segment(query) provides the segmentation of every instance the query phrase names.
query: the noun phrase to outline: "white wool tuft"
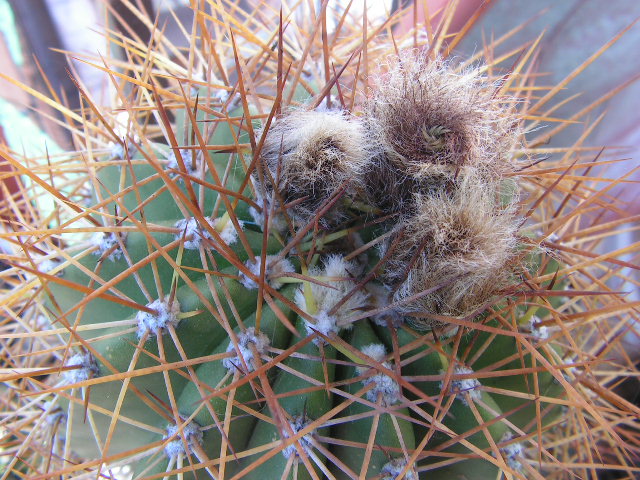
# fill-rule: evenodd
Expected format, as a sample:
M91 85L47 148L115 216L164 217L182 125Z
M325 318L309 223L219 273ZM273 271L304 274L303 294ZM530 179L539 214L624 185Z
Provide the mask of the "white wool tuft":
M179 151L185 167L187 174L193 177L199 177L204 163L204 157L201 150L187 149L180 149ZM175 153L172 149L167 156L167 168L182 171ZM182 179L182 175L177 173L173 173L170 175L174 178ZM195 157L195 163L194 160L194 155Z
M37 267L38 271L48 274L51 274L52 270L61 265L62 261L58 258L52 258L50 259L45 259L41 260ZM58 276L62 275L62 271L58 271L55 275Z
M99 368L93 356L89 353L79 353L68 358L64 365L66 367L81 367L71 370L63 371L63 380L64 384L68 385L83 382L99 374Z
M192 218L179 220L174 226L180 232L174 237L177 239L185 238L184 244L184 248L190 250L194 250L200 247L203 238L211 239L210 233L205 229L201 227L195 217L190 217ZM209 219L204 219L213 227Z
M523 467L520 460L524 458L524 448L521 442L515 442L507 445L501 448L500 451L502 453L510 468L517 471L521 471ZM510 432L506 432L501 439L500 443L508 442L514 437Z
M265 279L270 286L276 290L282 287L283 283L279 279L281 275L294 272L295 270L291 262L287 259L278 259L278 255L267 255L265 258ZM253 275L259 278L262 259L260 256L256 256L254 261L248 260L245 265ZM239 276L243 286L248 289L256 289L259 287L258 283L241 272ZM279 277L277 278L270 278L272 277Z
M220 238L228 245L232 245L237 242L238 237L238 233L232 221L228 220L221 231L219 231ZM219 217L212 222L213 227L217 229L217 226L220 221ZM244 221L238 220L239 225L241 229L244 227Z
M157 312L156 314L140 311L136 314L137 328L137 335L140 340L148 331L152 336L156 336L169 325L176 327L181 320L177 317L180 313L180 304L175 297L170 306L168 294L163 300L158 299L146 305Z
M255 200L256 204L260 207L261 211L253 207L249 207L249 212L256 224L258 224L263 230L276 231L281 234L286 232L288 227L285 217L279 210L277 201L274 197L274 193L270 192L263 195L260 188L256 185L255 190L256 197ZM265 215L264 211L265 207L269 214L269 226L265 225Z
M479 381L475 378L469 378L467 379L452 379L451 381L449 393L454 395L466 405L468 405L467 399L465 394L469 395L472 400L480 400L481 396L481 392L479 388L481 385ZM465 375L474 373L472 369L464 366L456 366L454 369L454 375ZM440 387L442 390L444 387L443 382L441 382ZM445 375L445 371L441 371L441 375Z
M396 480L406 467L407 463L406 459L400 457L392 460L383 466L380 472L382 476L381 480ZM418 480L418 475L414 468L409 468L403 478L406 480Z
M362 384L366 386L373 383L374 387L369 390L366 394L367 399L372 402L376 402L381 394L384 405L392 405L398 402L401 397L401 392L399 384L391 377L382 373L378 373L362 380ZM392 365L388 362L382 361L386 355L386 348L381 344L370 344L361 349L362 353L372 358L377 362L382 364L386 369L392 370ZM358 366L357 370L359 374L363 374L370 368L362 366Z
M254 327L249 327L246 331L239 333L237 337L237 351L231 340L226 351L231 352L236 351L239 355L223 359L223 366L232 372L238 369L244 369L245 364L248 371L253 371L255 367L253 362L254 358L253 350L251 344L255 345L255 349L259 355L264 355L270 344L269 338L264 333L260 332L256 334Z
M163 440L167 440L170 438L174 438L164 448L165 455L169 458L177 458L179 455L187 453L185 450L185 443L189 449L196 445L202 445L203 438L203 434L199 425L192 421L183 427L181 433L177 425L171 424L167 426L167 433L163 438Z
M97 232L91 239L92 244L98 248L94 251L94 255L98 255L102 257L105 253L111 250L115 246L107 258L112 261L120 259L123 253L117 238L120 237L121 242L125 244L127 235L126 232Z
M535 315L531 317L529 324L531 333L535 339L540 341L545 340L549 338L549 331L547 326L541 325L541 319Z
M300 415L294 417L289 424L294 435L295 434L307 427L310 423L306 417L301 415ZM311 452L313 446L312 439L316 432L314 429L311 432L305 435L298 440L298 444L308 453ZM287 459L293 455L298 456L297 448L295 442L282 450L282 455ZM284 430L284 437L289 438L288 432Z
M362 353L374 359L375 361L380 362L383 360L386 355L386 348L381 344L371 344L366 346L361 349Z
M312 323L305 319L305 327L308 335L313 335L316 331L326 336L330 336L332 334L337 334L340 330L337 324L336 317L328 315L327 312L322 311L314 316L315 323ZM320 338L316 338L312 341L317 344L324 343L324 340ZM296 293L296 303L298 303L298 295L300 291L299 289Z
M43 404L44 413L45 415L45 420L50 426L62 425L66 424L67 416L63 409L58 406L55 401L48 401ZM62 432L65 430L58 427L58 433Z
M307 332L312 333L314 329L325 334L332 333L337 333L341 330L351 328L353 319L366 304L368 298L367 294L359 290L353 293L346 302L341 305L333 315L328 314L357 284L351 280L350 272L354 268L352 264L339 255L330 255L324 261L324 266L322 270L315 268L308 270L311 276L335 277L335 279L324 281L332 287L311 283L311 290L318 312L312 315L307 307L303 287L296 291L295 300L298 307L314 318L314 322L307 322ZM318 338L313 341L318 344Z

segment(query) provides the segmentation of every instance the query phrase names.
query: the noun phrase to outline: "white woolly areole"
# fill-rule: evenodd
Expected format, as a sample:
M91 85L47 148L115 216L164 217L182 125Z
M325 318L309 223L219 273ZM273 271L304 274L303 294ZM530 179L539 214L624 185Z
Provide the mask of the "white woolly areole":
M111 251L107 257L109 260L114 261L120 259L123 254L118 238L119 236L122 243L126 243L127 232L98 232L92 236L91 243L98 248L94 251L94 255L104 256L106 252Z
M201 169L204 163L204 157L202 151L191 149L179 149L187 174L193 177L198 177L201 171ZM167 168L183 171L181 168L175 153L172 149L167 156ZM175 173L171 176L181 179L182 175Z
M262 195L260 186L255 185L255 202L260 207L260 211L253 207L249 207L249 212L256 224L260 225L263 230L276 231L280 233L286 232L287 228L287 223L284 216L274 204L277 202L273 197L274 196L273 192L266 195ZM265 208L269 214L269 226L265 225Z
M55 258L50 259L45 259L41 260L37 267L38 271L48 274L62 263L61 259ZM62 274L61 270L54 275L58 276Z
M184 244L184 248L190 250L194 250L200 247L203 238L211 239L210 233L205 229L201 227L195 217L190 217L192 218L179 220L173 227L179 229L179 233L175 235L177 239L185 238ZM213 227L213 224L209 224Z
M549 334L548 327L541 325L541 319L535 315L529 320L530 331L534 338L538 340L545 340L549 338Z
M267 255L265 258L265 279L270 286L276 290L282 287L283 283L277 278L271 278L285 274L294 272L295 270L291 262L287 259L278 259L278 255ZM262 261L261 256L256 256L254 261L248 260L245 265L253 275L259 278ZM248 289L256 289L259 287L258 283L241 272L239 275L241 284Z
M376 402L381 394L384 405L392 405L398 402L401 397L401 392L400 387L396 381L388 375L382 373L378 373L362 380L362 385L367 386L372 383L375 385L366 394L367 399L372 402ZM372 358L377 362L382 364L386 369L392 370L392 365L388 362L382 361L386 355L386 348L381 344L370 344L361 349L362 353ZM361 375L370 369L368 367L358 366L356 371Z
M111 159L121 160L125 158L125 149L123 145L119 142L109 142L108 146ZM134 143L128 141L127 148L130 156L136 148ZM136 138L136 141L140 140Z
M237 337L237 350L232 341L229 344L226 350L228 352L238 352L236 356L223 359L223 366L232 372L238 369L243 369L245 364L249 373L255 369L254 362L254 351L251 345L253 344L257 353L262 356L270 345L269 339L264 333L260 332L257 335L254 327L249 327L246 331L239 333Z
M341 327L337 325L337 320L335 316L330 316L326 311L320 311L313 317L316 323L312 323L305 319L305 328L308 335L313 335L316 331L326 336L339 333ZM296 303L300 306L300 302L305 306L305 301L303 297L301 300L298 298L300 294L304 297L301 290L297 290L295 297ZM313 341L316 345L325 343L321 337L317 337Z
M383 466L380 472L382 476L381 480L393 480L397 479L404 470L407 464L406 459L400 457L392 460ZM414 468L409 468L403 478L406 480L418 480L418 475Z
M99 373L99 368L93 356L89 353L79 353L68 358L64 365L66 367L81 367L70 370L64 371L62 378L64 384L68 385L82 382L91 378Z
M289 424L294 435L308 426L310 422L304 415L299 415L292 418L294 419ZM297 442L303 448L308 455L311 451L313 446L312 441L316 431L312 429L312 431L300 438ZM282 455L287 459L293 455L299 456L295 443L293 443L282 450ZM284 434L284 438L291 438L285 429Z
M202 446L203 434L199 425L192 421L183 427L181 432L177 425L171 424L167 426L167 434L162 438L165 440L175 438L165 445L164 451L167 457L172 458L177 458L179 455L187 453L185 449L185 443L190 450L194 445Z
M158 299L146 305L149 308L155 310L156 314L149 313L144 311L140 311L136 314L137 328L137 333L138 339L143 338L148 331L151 336L157 336L169 325L176 327L181 320L177 317L180 313L180 304L175 297L170 305L168 295L163 299Z
M66 414L61 407L57 406L56 401L48 401L43 404L44 413L45 415L45 420L49 425L53 426L66 424L67 415Z
M469 378L467 379L453 379L451 380L449 393L453 394L466 405L469 406L465 394L468 394L472 399L477 401L481 399L480 382L475 378ZM472 369L464 366L456 366L454 369L454 375L466 375L475 373ZM440 382L440 389L444 388L443 382ZM445 376L445 372L442 369L441 374Z
M295 292L295 302L298 307L312 317L314 321L305 320L305 325L308 333L312 334L315 330L326 335L333 333L337 333L343 329L351 328L353 319L367 303L368 295L364 292L359 290L354 292L332 315L328 313L357 285L351 279L350 273L355 267L349 262L345 261L341 255L331 255L324 259L324 266L322 270L315 268L309 270L310 276L336 277L334 280L323 280L332 287L311 283L311 292L317 308L316 313L311 314L307 306L303 286ZM321 340L316 338L313 342L317 343Z
M237 242L238 236L238 232L235 227L232 221L227 219L224 226L221 231L217 227L221 220L222 219L218 218L213 221L212 225L218 232L221 239L228 245L232 245ZM238 223L241 229L245 228L244 227L244 222L238 219Z
M524 456L524 448L521 442L515 442L507 445L501 448L500 450L510 468L514 470L518 471L522 470L522 464L520 461ZM501 443L510 441L514 436L510 432L506 432L501 439L500 442Z

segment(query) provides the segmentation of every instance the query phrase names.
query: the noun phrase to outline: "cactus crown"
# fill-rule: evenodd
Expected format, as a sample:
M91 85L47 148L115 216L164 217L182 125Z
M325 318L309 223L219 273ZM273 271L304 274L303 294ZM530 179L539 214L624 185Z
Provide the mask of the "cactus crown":
M385 478L586 478L602 465L631 470L629 420L640 412L611 389L623 365L630 377L638 373L620 346L635 310L609 287L614 254L596 255L588 235L606 235L604 226L573 221L586 209L609 208L587 177L575 177L580 162L599 163L569 144L563 157L536 165L544 140L534 130L550 116L527 95L536 76L527 74L534 50L527 50L498 82L493 73L507 67L486 52L486 67L448 60L441 36L395 54L383 23L363 35L358 24L336 22L343 30L326 39L327 5L307 24L286 9L277 17L241 24L219 3L196 6L188 56L159 34L150 53L135 39L124 42L127 72L109 68L128 127L121 139L114 131L115 117L82 91L84 110L68 119L79 154L22 173L42 187L42 173L53 182L4 208L21 230L8 236L17 248L4 275L10 334L6 342L9 390L3 391L3 452L13 453L8 470L30 477L103 475L127 467L136 478ZM44 196L57 199L51 213L36 208Z

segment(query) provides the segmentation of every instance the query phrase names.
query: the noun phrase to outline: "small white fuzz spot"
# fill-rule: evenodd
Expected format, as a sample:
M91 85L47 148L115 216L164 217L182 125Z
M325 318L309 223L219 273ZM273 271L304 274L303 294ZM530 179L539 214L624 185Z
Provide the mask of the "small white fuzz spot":
M530 320L529 324L531 333L536 340L540 341L545 340L549 338L549 334L548 327L541 325L541 319L534 315Z
M513 442L501 448L500 451L504 457L509 467L517 471L522 471L522 464L520 460L524 458L524 449L523 445L519 442ZM506 432L501 439L500 443L508 442L514 437L510 432Z
M175 297L170 306L168 302L169 298L167 294L163 300L158 299L148 304L147 307L154 310L156 314L140 311L136 314L137 328L137 335L138 339L143 338L148 331L151 336L158 336L169 325L176 327L180 321L178 316L180 313L180 306L178 301Z
M475 378L470 378L466 379L451 379L449 394L453 394L466 405L469 406L465 395L468 394L472 400L481 400L480 382ZM453 374L456 375L468 375L474 373L472 369L464 366L455 366ZM440 387L444 388L443 382L441 382ZM442 376L447 372L441 371Z
M239 333L237 337L237 351L231 340L226 351L239 353L236 356L223 359L223 366L229 371L233 372L239 369L244 371L244 364L249 372L255 370L254 361L254 353L253 346L258 355L263 355L266 351L270 344L269 338L264 333L260 332L257 335L254 327L249 327L246 331Z
M383 466L380 472L382 476L381 480L396 480L406 467L407 463L406 459L400 457L392 460ZM418 475L415 469L409 468L403 478L406 480L418 480Z
M51 426L62 425L66 424L67 416L63 409L56 405L54 401L48 401L43 404L45 419L46 423ZM62 430L64 429L59 429L59 433Z
M206 229L201 227L195 217L192 217L188 219L181 219L173 226L180 231L176 235L176 239L182 239L184 235L184 248L188 250L195 250L200 247L203 238L208 239L212 238L210 234ZM210 224L213 228L213 224Z
M329 337L332 334L338 334L341 329L337 324L337 317L328 315L326 311L321 311L314 316L315 323L311 323L305 320L305 328L309 336L317 332ZM314 343L318 344L324 341L320 338L314 339ZM296 291L296 303L298 303L298 294L301 290ZM303 298L302 302L304 302Z
M169 458L175 458L186 453L190 454L192 453L185 450L185 444L190 450L194 445L202 446L203 436L200 426L193 421L183 427L181 432L177 425L171 424L167 426L167 433L163 438L163 440L174 438L164 448L165 455Z
M89 353L79 353L68 358L64 365L66 367L80 367L64 371L62 379L64 384L69 385L85 381L99 374L99 368L93 356Z
M38 271L48 274L53 274L52 271L57 267L61 265L62 261L57 258L47 259L41 260L37 267ZM55 276L62 276L62 271L55 272Z
M117 160L121 160L125 158L125 154L126 152L124 147L121 142L109 142L108 146L111 159ZM135 147L134 143L130 142L127 145L127 149L130 157L134 153L136 147Z
M289 424L293 433L296 434L308 426L310 422L305 416L299 415L292 418L294 419ZM298 440L298 444L308 453L310 453L313 447L312 440L316 430L312 430L311 432L305 435ZM281 453L287 459L293 455L299 456L297 451L296 444L294 443L283 449ZM284 437L289 438L288 432L284 430Z
M220 218L214 219L212 225L217 230L219 234L221 239L228 245L232 245L237 242L238 237L238 233L232 221L225 219L226 222L221 230L218 227L219 223L223 220ZM244 228L244 222L238 219L238 223L241 229Z
M392 405L398 402L401 397L401 392L400 387L394 379L383 373L378 373L362 380L362 384L366 386L373 383L374 387L369 390L366 394L367 399L372 402L377 402L379 397L381 396L385 405ZM372 358L377 362L382 364L386 368L391 370L393 365L383 360L386 355L386 348L381 344L371 344L362 348L362 353ZM360 375L364 374L370 367L357 367L357 370Z
M278 259L278 255L267 255L265 258L265 279L270 286L276 290L282 287L283 283L279 279L280 275L284 275L295 271L294 267L288 259ZM254 261L248 260L245 265L253 275L259 278L262 260L260 256L256 256ZM256 289L259 287L258 283L241 272L239 276L241 284L248 289Z
M248 209L256 224L258 224L264 231L268 228L269 231L275 231L282 234L287 231L287 223L284 215L280 212L276 201L273 197L274 195L272 191L264 196L261 192L261 188L255 185L255 191L256 195L255 202L260 207L260 211L252 206ZM268 219L268 227L265 223L265 208L269 216Z
M351 273L355 267L349 262L345 261L341 255L331 255L324 260L324 266L322 270L315 268L309 269L309 276L332 277L323 281L331 286L325 286L310 282L311 291L316 307L316 312L312 314L307 306L305 294L303 287L296 291L295 300L298 307L314 318L313 323L305 319L307 332L311 334L318 331L326 335L337 333L343 329L351 328L353 319L366 306L368 295L360 290L351 293L357 284L351 280ZM349 298L333 313L332 309L349 293ZM313 340L317 345L321 340L317 338Z
M109 252L106 258L112 261L118 260L123 256L123 252L119 240L124 244L127 236L126 232L97 232L92 238L92 244L97 247L93 254L102 257Z
M179 151L186 170L182 170L179 162L174 151L169 152L167 159L167 168L183 172L193 177L199 177L204 165L204 157L201 150L189 149L180 149ZM178 173L173 173L170 175L174 178L182 179L182 175Z

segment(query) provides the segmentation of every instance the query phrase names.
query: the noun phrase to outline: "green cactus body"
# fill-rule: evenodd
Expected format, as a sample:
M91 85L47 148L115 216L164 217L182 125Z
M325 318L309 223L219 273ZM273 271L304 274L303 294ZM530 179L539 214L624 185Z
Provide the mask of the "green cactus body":
M103 230L112 236L92 254L81 254L62 270L61 282L50 282L47 309L81 329L64 339L78 337L98 356L91 386L65 390L58 403L73 413L68 449L86 458L104 458L130 451L137 452L130 464L136 478L179 475L198 479L203 471L216 478L339 478L371 478L393 480L405 469L405 478L495 478L502 466L516 472L516 462L497 448L514 428L535 431L536 403L522 398L536 381L545 397L561 397L564 390L549 373L471 378L470 392L457 377L486 369L497 371L531 367L531 354L518 357L518 345L511 336L469 331L452 354L453 339L443 339L439 350L431 345L431 333L413 330L402 311L391 310L401 326L382 325L360 313L388 304L379 285L359 294L357 284L365 275L354 270L373 269L385 254L369 250L354 264L341 259L357 248L350 232L323 232L314 227L292 248L288 243L304 215L295 213L295 204L322 190L311 183L300 199L282 199L292 203L294 226L268 229L252 216L255 206L273 208L279 201L267 187L257 196L245 177L249 162L238 149L228 154L246 134L239 127L244 113L239 108L218 123L206 142L219 148L202 156L201 147L173 149L153 142L131 150L131 161L118 159L96 164L95 201L108 216ZM347 222L378 210L375 199L358 200L364 187L357 187L335 209L346 209L332 218ZM353 157L379 155L370 146L353 148L349 138L320 144L329 167L340 149L353 151ZM277 168L261 175L296 176L281 166L287 137L262 146L279 160ZM335 113L319 113L319 122L348 124L355 138L363 132L358 118ZM178 110L174 128L177 138L195 138L188 115ZM259 290L257 260L288 263L276 276L267 263L263 288ZM394 228L391 221L376 227L366 226L360 233L370 242ZM162 310L170 317L173 303L180 309L170 327L155 321ZM447 172L441 168L429 184L428 195L438 195L438 184ZM447 144L439 136L437 154L446 153ZM65 376L67 384L81 383L84 377ZM84 400L88 395L90 422L85 422ZM355 170L352 177L361 182L366 170ZM201 109L195 114L199 123L209 118ZM474 357L473 370L458 370ZM177 154L192 178L184 178ZM242 227L230 241L228 229L236 230L236 224ZM341 294L326 305L318 305L337 292ZM139 314L136 304L155 311ZM437 126L443 139L452 132ZM308 256L306 250L318 247L318 254ZM293 352L270 364L283 351ZM344 349L345 341L361 354ZM253 198L255 205L239 199L243 196ZM502 394L485 391L486 387L502 390ZM295 442L290 437L308 428ZM388 372L378 371L375 363L383 365ZM101 378L123 374L107 382ZM108 451L103 447L111 431ZM341 273L329 272L343 264ZM328 219L323 228L335 228Z

